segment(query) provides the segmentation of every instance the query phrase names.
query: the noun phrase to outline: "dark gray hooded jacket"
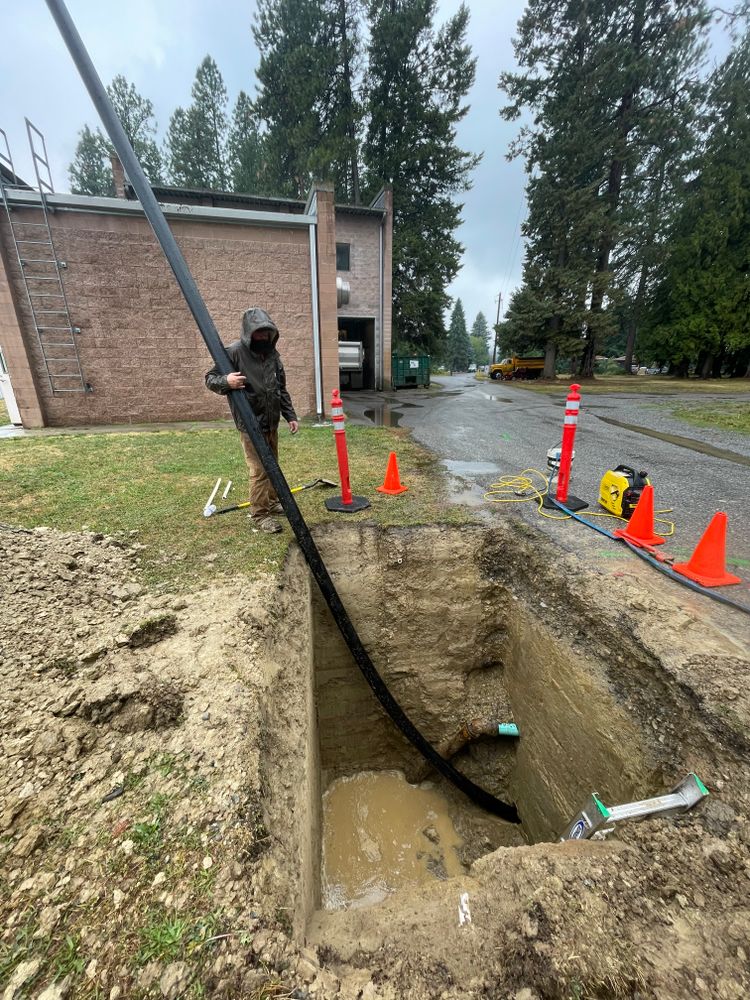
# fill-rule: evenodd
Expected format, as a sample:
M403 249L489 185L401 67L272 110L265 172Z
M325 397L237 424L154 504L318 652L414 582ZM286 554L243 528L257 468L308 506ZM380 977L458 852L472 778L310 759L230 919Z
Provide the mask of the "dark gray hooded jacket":
M263 431L267 433L277 428L281 417L288 421L297 419L290 396L286 388L286 377L283 365L276 348L279 336L279 330L266 312L259 308L250 308L243 314L241 338L225 347L235 370L246 376L245 392ZM229 404L239 431L245 431L234 399L240 390L230 391L225 377L214 367L205 376L206 385L211 391L224 395L229 394ZM262 329L272 330L271 350L266 353L252 350L250 346L253 332Z

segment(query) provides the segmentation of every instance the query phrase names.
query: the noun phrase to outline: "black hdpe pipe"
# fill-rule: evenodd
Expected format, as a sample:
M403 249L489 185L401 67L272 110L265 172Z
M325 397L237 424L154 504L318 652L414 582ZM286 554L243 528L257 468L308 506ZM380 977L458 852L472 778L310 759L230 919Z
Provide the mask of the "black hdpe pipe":
M242 420L283 507L310 569L342 635L365 679L392 720L429 763L481 807L510 822L520 822L516 807L505 803L477 785L442 758L411 722L389 691L363 646L337 592L279 466L262 433L244 392L239 390L235 397ZM198 288L160 208L74 24L62 0L45 0L158 241L165 255L211 355L221 374L227 375L234 370Z

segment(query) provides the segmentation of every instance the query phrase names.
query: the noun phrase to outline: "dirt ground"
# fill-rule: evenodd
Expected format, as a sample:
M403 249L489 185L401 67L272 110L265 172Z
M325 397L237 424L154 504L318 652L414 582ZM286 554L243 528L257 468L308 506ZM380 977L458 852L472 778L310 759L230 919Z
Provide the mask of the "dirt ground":
M0 719L5 757L0 779L0 851L2 855L0 986L3 999L192 997L263 998L508 998L530 1000L625 997L676 1000L699 997L739 1000L750 992L750 784L748 778L747 619L692 596L680 601L647 575L588 569L558 558L524 527L500 527L478 548L476 535L465 535L489 584L535 611L541 626L608 664L604 679L619 708L642 727L649 752L664 778L695 770L711 789L710 798L687 816L623 825L607 841L500 848L477 859L461 880L436 881L367 909L314 913L301 923L296 878L310 795L294 782L303 736L293 728L310 710L298 664L304 645L292 621L302 594L283 577L215 582L191 593L147 592L140 581L138 538L0 528L0 563L4 569L0 635ZM414 529L397 529L385 546L399 562ZM436 550L459 530L434 528L424 548ZM459 894L469 894L472 922L459 925Z

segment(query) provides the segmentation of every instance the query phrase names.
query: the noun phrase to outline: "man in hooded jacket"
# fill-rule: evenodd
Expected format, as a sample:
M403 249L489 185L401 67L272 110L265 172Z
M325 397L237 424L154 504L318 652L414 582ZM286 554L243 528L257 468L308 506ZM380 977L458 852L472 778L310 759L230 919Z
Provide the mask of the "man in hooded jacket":
M278 426L282 415L288 423L292 434L298 431L298 420L287 388L285 371L276 347L279 336L279 330L266 312L259 308L250 308L243 314L241 338L225 348L236 370L227 376L220 374L216 366L205 375L206 386L212 391L222 395L229 395L229 403L240 435L249 472L250 486L249 498L252 505L251 517L261 530L272 533L281 531L281 526L273 515L283 513L283 509L239 415L234 399L234 390L244 390L265 437L274 454L278 459Z

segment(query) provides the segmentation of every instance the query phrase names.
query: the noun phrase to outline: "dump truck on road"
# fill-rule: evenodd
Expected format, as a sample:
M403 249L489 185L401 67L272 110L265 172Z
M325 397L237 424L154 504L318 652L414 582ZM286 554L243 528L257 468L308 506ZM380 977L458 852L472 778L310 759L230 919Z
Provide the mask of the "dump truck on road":
M490 378L495 380L528 379L537 379L543 374L545 357L531 357L525 358L513 356L490 366L489 372Z

